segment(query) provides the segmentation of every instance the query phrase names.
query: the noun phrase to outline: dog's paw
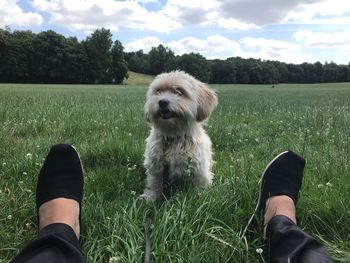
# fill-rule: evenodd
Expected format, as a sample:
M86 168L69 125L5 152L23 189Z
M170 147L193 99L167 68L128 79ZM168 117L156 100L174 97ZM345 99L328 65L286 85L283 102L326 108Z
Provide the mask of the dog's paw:
M140 198L141 198L147 201L148 202L153 202L157 200L159 198L160 194L157 193L152 191L145 191L141 196L140 194Z

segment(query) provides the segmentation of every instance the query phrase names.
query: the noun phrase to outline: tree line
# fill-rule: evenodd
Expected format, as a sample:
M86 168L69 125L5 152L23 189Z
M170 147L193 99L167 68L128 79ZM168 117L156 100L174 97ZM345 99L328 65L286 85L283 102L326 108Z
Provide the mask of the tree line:
M127 75L128 70L127 63L124 58L124 53L122 43L117 40L113 43L111 31L103 28L94 31L91 35L82 41L78 41L76 37L65 37L51 30L46 31L35 34L30 31L16 31L12 32L8 28L4 30L0 28L0 82L49 83L91 83L95 84L121 83Z
M208 60L200 54L196 53L177 55L170 49L161 45L154 47L146 54L141 50L134 52L124 52L124 48L120 41L112 41L112 35L109 29L98 29L85 39L80 41L75 37L66 37L51 30L41 32L37 34L30 31L12 31L8 28L0 30L0 82L49 83L65 83L118 84L128 77L128 70L140 73L155 75L160 73L178 69L183 70L193 75L202 81L209 83L228 84L262 84L295 83L350 82L350 65L338 65L332 62L323 64L319 62L313 63L292 64L275 61L266 61L259 59L235 57L224 59Z
M125 58L128 63L129 69L136 72L148 74L156 74L176 69L184 70L205 82L221 84L266 84L289 83L309 83L350 82L350 65L338 65L333 62L322 64L320 62L312 63L293 64L276 61L264 61L260 59L233 57L222 60L218 59L214 60L206 60L202 55L194 53L185 54L181 56L177 56L168 48L161 45L157 47L153 47L147 54L141 51L125 53Z

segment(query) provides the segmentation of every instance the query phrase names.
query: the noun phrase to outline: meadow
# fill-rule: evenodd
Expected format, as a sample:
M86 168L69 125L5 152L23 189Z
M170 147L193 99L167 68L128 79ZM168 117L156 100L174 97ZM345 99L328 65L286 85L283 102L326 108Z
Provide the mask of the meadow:
M259 248L266 250L261 234L250 240L241 237L243 229L256 204L259 178L266 165L276 154L287 149L292 149L306 158L307 164L297 212L298 224L307 232L323 242L336 262L350 262L350 84L278 85L274 87L261 85L212 85L219 97L219 104L205 127L213 142L215 179L213 187L205 191L189 188L177 192L162 204L147 204L138 198L143 189L145 176L142 165L145 142L150 126L144 119L143 111L146 89L145 85L98 86L80 85L36 85L0 84L0 262L7 262L37 234L35 203L36 178L43 160L52 144L64 142L73 144L80 153L85 171L85 192L82 216L83 223L82 244L88 262L140 262L143 254L143 224L150 209L155 215L152 227L152 262L265 262Z

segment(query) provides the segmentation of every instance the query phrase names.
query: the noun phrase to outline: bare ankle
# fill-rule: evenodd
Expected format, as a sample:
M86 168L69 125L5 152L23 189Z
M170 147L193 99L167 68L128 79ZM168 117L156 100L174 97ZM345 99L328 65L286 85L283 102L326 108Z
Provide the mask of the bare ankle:
M288 196L286 195L281 195L279 196L274 196L268 199L266 203L265 213L264 218L264 225L267 225L268 223L272 218L273 217L277 215L282 215L286 216L292 220L297 225L295 207L293 200Z
M69 225L74 231L79 240L80 233L79 216L79 203L73 199L61 198L57 198L46 202L40 206L39 211L39 230L40 230L48 225L55 223L63 223Z

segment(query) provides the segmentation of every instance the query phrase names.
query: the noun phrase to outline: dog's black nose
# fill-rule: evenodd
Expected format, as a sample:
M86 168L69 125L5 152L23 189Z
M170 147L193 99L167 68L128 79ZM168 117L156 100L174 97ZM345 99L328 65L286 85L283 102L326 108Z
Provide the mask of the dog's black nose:
M159 99L159 107L163 109L167 108L167 107L169 104L169 100L165 99L161 99L160 101Z

